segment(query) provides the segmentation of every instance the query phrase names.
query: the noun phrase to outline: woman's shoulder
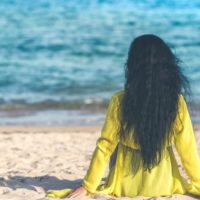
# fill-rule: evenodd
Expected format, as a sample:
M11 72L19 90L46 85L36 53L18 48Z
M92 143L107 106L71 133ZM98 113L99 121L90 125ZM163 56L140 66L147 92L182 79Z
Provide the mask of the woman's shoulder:
M179 98L180 100L184 100L184 98L183 94L179 93Z
M117 91L114 93L113 94L111 97L111 100L115 101L119 103L120 102L122 97L124 94L124 90L121 90Z
M121 99L123 96L125 92L124 90L120 90L115 92L114 92L111 97L111 100L117 100L119 103L121 100ZM181 108L184 107L185 103L186 103L184 95L180 93L179 96L179 105Z
M123 90L118 90L120 91L116 91L116 92L112 94L112 98L120 98L124 95L125 91ZM184 102L185 100L185 98L183 94L179 93L179 100L180 102Z
M115 98L121 98L124 94L124 90L118 90L120 91L115 91L117 92L113 93L112 97Z
M179 100L178 104L179 102L179 107L180 109L184 109L185 106L187 106L186 100L184 95L180 93L179 96Z
M187 98L182 94L179 95L179 96L178 111L180 115L181 119L183 116L184 115L185 115L188 109Z

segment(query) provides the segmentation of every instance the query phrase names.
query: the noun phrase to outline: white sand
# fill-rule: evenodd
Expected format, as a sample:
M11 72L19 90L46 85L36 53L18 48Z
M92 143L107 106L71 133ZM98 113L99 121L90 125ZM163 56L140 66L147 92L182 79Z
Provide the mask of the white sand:
M42 200L49 199L45 197L45 192L49 189L53 189L74 188L80 184L87 170L94 147L95 149L96 140L100 134L101 127L18 127L0 127L0 156L1 160L0 165L0 199L3 200ZM195 197L179 195L173 195L172 197L154 198L149 198L137 197L132 199L137 200L148 199L173 199L179 200L200 199ZM200 153L200 127L194 127L197 138L198 149ZM99 197L98 199L106 200L107 199L116 199L112 197ZM95 199L98 197L85 197L79 199ZM118 198L121 199L130 199L132 198ZM180 168L182 170L181 165Z

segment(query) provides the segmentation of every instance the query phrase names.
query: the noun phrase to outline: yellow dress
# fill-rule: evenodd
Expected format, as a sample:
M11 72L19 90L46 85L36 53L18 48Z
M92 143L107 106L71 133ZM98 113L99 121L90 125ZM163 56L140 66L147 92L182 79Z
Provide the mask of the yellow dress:
M131 141L129 142L121 142L117 133L119 126L119 121L120 115L119 111L120 101L124 91L117 91L111 98L107 110L106 119L103 127L101 131L101 135L96 142L96 147L91 160L89 168L83 180L82 185L88 192L90 194L96 193L108 195L112 195L118 197L127 196L125 197L146 196L151 197L172 195L173 193L179 194L192 193L190 194L200 195L200 161L195 140L192 123L184 97L180 93L179 100L179 107L180 117L184 126L180 133L175 134L172 140L172 143L166 146L164 150L164 155L160 163L153 168L151 172L144 171L142 167L138 167L142 161L139 146ZM172 144L174 144L184 167L190 180L188 181L183 178L180 173L178 167L172 148ZM117 153L116 162L111 169L105 181L102 185L99 185L102 178L103 177L110 158L110 157L117 146ZM63 190L51 190L48 194L49 197L65 197L72 189L65 189ZM133 156L135 163L135 167L130 171L130 162ZM126 157L124 152L127 148ZM177 125L181 127L178 123Z

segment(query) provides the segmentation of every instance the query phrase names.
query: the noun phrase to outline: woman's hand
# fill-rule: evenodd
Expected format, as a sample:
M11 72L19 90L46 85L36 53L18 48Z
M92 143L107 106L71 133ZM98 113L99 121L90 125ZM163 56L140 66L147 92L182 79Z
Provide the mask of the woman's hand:
M87 194L87 190L82 186L81 186L77 188L70 193L67 197L68 198L72 198L85 196Z

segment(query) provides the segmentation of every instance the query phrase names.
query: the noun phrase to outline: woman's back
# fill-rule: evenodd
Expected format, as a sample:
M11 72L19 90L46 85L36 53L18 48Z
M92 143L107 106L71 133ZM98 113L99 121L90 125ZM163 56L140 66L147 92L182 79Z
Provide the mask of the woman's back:
M184 97L180 94L179 105L180 117L182 121L182 124L178 124L179 130L174 137L173 141L181 158L183 165L192 181L192 185L181 176L171 145L167 145L163 152L163 156L159 164L150 171L144 169L142 165L142 157L139 146L132 143L133 141L121 142L116 130L119 125L120 111L120 100L123 95L123 91L119 91L113 95L110 101L107 114L106 121L102 130L101 136L98 140L96 149L93 156L92 162L83 182L83 186L92 193L94 192L106 194L111 194L117 196L126 196L133 197L138 195L145 196L155 196L170 195L174 193L183 194L187 192L200 195L200 162L195 142L195 139L192 125L190 117ZM109 157L117 146L117 153L116 162L110 170L109 175L105 183L96 190L104 171Z
M177 130L180 130L182 127L181 121L177 119L182 115L183 115L184 105L185 107L185 102L184 98L182 94L179 95L178 106L178 111L177 115L176 119L177 118L174 123L174 124L177 128ZM129 147L135 149L140 149L139 145L135 142L127 138L126 137L126 141L120 141L120 142ZM119 102L119 120L122 120L120 119L121 117L121 112L120 114L121 107L120 109L122 99L125 91L124 90L120 90L122 91L119 91L114 94L118 100ZM173 133L171 139L168 144L167 142L169 141L166 141L166 146L172 145L174 141L174 137ZM133 132L134 135L134 129L130 130ZM178 115L179 113L179 117Z

